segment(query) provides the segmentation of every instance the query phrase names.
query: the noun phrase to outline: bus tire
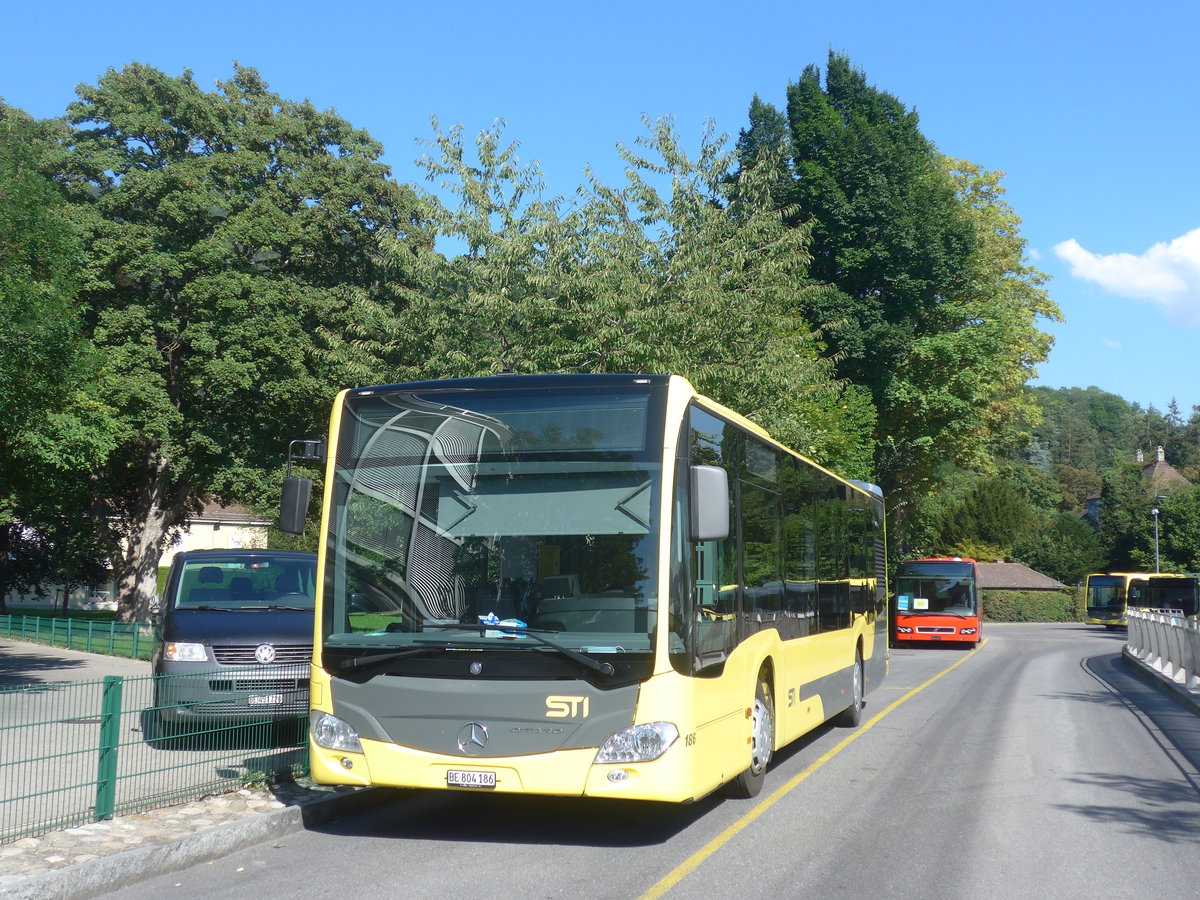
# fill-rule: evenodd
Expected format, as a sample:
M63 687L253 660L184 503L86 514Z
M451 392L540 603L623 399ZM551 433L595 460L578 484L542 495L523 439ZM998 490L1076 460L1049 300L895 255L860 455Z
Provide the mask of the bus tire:
M852 700L850 705L835 717L834 722L839 727L855 728L860 724L864 700L863 660L860 648L856 652L855 666L852 675Z
M757 796L761 790L773 751L775 723L771 688L764 673L760 673L752 709L751 752L751 765L731 782L729 792L731 796L746 799Z

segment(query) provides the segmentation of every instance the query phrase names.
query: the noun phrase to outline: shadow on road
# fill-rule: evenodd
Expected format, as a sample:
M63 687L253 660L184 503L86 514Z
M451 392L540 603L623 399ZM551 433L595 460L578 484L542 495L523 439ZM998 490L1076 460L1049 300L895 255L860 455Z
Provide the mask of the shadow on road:
M624 801L455 792L394 790L394 800L358 815L320 826L316 830L336 836L399 838L414 840L560 846L617 847L631 848L663 844L698 820L723 801L718 795L684 806Z
M1124 826L1130 834L1148 836L1167 843L1195 845L1200 839L1200 717L1175 698L1146 680L1118 652L1083 659L1081 665L1098 683L1096 692L1064 694L1063 698L1128 708L1179 769L1183 777L1179 780L1151 779L1136 774L1088 773L1073 779L1076 783L1097 786L1136 797L1137 805L1060 805L1056 807L1099 822ZM1115 635L1123 644L1124 634Z
M1151 779L1134 775L1116 775L1109 773L1087 773L1071 780L1076 783L1101 787L1131 795L1136 798L1136 805L1077 805L1057 804L1056 808L1077 814L1096 822L1121 826L1131 835L1147 836L1166 843L1195 846L1200 839L1200 811L1197 807L1197 792L1194 786L1172 780Z
M0 690L10 690L45 684L56 680L53 674L79 670L87 665L83 660L67 658L32 652L21 647L0 645Z

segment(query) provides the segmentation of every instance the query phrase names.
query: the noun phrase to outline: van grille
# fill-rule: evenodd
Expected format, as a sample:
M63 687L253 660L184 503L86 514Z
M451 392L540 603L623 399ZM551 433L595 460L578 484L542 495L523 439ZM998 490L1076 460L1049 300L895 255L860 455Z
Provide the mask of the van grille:
M214 645L212 649L217 662L226 665L260 665L255 656L255 650L258 645ZM272 665L304 663L310 662L312 654L312 644L291 645L287 644L274 644L275 656Z

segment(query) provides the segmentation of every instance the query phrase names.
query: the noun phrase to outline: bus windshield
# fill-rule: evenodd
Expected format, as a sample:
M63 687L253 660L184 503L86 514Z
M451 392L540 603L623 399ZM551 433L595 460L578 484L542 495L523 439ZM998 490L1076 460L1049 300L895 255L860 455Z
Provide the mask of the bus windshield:
M1089 615L1102 617L1107 614L1114 613L1124 614L1125 608L1124 578L1119 576L1092 575L1088 578L1086 604Z
M539 657L554 656L555 646L595 656L650 653L655 622L661 469L661 411L651 414L653 388L582 388L577 391L496 390L410 392L381 390L348 394L342 414L329 521L322 623L325 650L346 660L365 653L411 650L408 659L454 651L534 651Z
M897 577L896 609L898 614L911 615L940 614L965 615L976 615L977 609L973 564L969 563L943 562L910 562L901 564Z

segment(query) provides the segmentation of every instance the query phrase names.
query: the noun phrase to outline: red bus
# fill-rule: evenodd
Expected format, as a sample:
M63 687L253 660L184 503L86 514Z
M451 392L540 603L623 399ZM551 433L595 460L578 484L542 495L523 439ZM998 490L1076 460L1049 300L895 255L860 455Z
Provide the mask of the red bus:
M966 649L973 649L981 639L983 613L978 583L978 567L974 559L956 557L922 559L901 562L897 572L894 618L894 637L897 642L915 642L930 641L958 643Z

